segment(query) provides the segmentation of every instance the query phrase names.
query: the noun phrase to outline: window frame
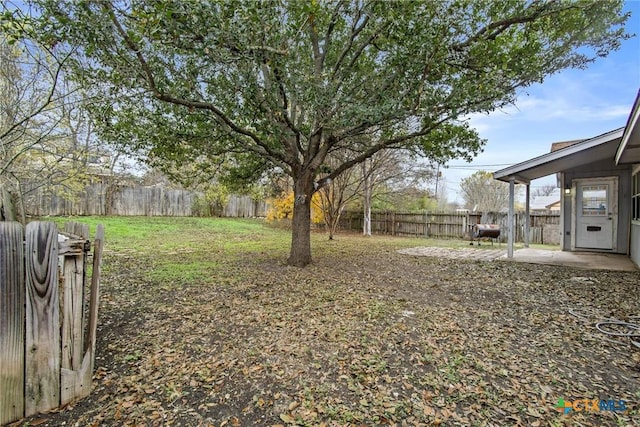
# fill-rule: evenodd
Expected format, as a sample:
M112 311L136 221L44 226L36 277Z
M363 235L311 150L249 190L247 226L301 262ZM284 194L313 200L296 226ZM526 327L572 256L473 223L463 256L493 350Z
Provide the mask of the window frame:
M636 224L640 224L640 167L635 167L632 173L631 182L631 221Z

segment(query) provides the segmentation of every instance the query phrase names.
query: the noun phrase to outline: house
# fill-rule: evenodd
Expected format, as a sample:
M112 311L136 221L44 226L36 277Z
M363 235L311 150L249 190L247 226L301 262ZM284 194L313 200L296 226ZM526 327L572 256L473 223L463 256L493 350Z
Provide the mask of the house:
M530 182L535 179L557 173L561 195L560 201L561 221L561 249L565 251L591 251L629 255L636 265L640 265L640 119L640 95L639 91L625 127L584 140L568 141L552 148L552 152L494 172L494 178L510 184L509 222L511 226L508 231L508 256L513 258L513 233L514 187L517 183L526 185L526 213L530 213Z
M560 200L559 196L556 200L549 204L545 206L546 210L553 213L555 212L559 213L561 206Z

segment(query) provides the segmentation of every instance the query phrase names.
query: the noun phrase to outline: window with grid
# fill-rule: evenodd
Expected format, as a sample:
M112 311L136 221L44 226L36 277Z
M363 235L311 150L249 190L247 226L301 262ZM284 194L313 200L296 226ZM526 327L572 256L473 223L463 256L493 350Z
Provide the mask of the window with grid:
M582 186L582 216L606 216L608 203L607 195L608 187L607 185L599 185L595 186Z

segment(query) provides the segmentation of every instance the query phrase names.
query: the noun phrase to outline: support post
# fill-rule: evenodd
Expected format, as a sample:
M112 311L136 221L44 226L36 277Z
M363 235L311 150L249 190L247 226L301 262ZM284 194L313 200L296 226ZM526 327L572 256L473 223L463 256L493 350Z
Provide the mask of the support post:
M525 213L524 241L524 247L528 248L530 243L530 183L526 183L526 188Z
M507 254L508 258L513 259L514 233L514 197L515 193L514 189L515 185L515 177L511 177L509 183L509 200L508 223L508 241Z

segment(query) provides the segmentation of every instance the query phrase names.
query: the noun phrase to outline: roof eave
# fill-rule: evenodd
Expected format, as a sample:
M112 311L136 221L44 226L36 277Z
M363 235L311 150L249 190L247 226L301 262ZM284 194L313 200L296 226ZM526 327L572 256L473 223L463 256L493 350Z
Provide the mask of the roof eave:
M639 124L640 120L640 89L637 95L626 125L625 130L615 156L615 160L616 164L621 164L636 163L640 162L640 134ZM632 136L637 136L637 141L630 143Z
M592 148L619 138L623 135L624 128L619 128L598 136L591 138L579 143L557 150L497 171L493 173L494 179L509 182L513 176L517 183L529 183L530 179L518 176L524 171L530 170L575 154L588 149ZM519 177L522 182L517 182Z

